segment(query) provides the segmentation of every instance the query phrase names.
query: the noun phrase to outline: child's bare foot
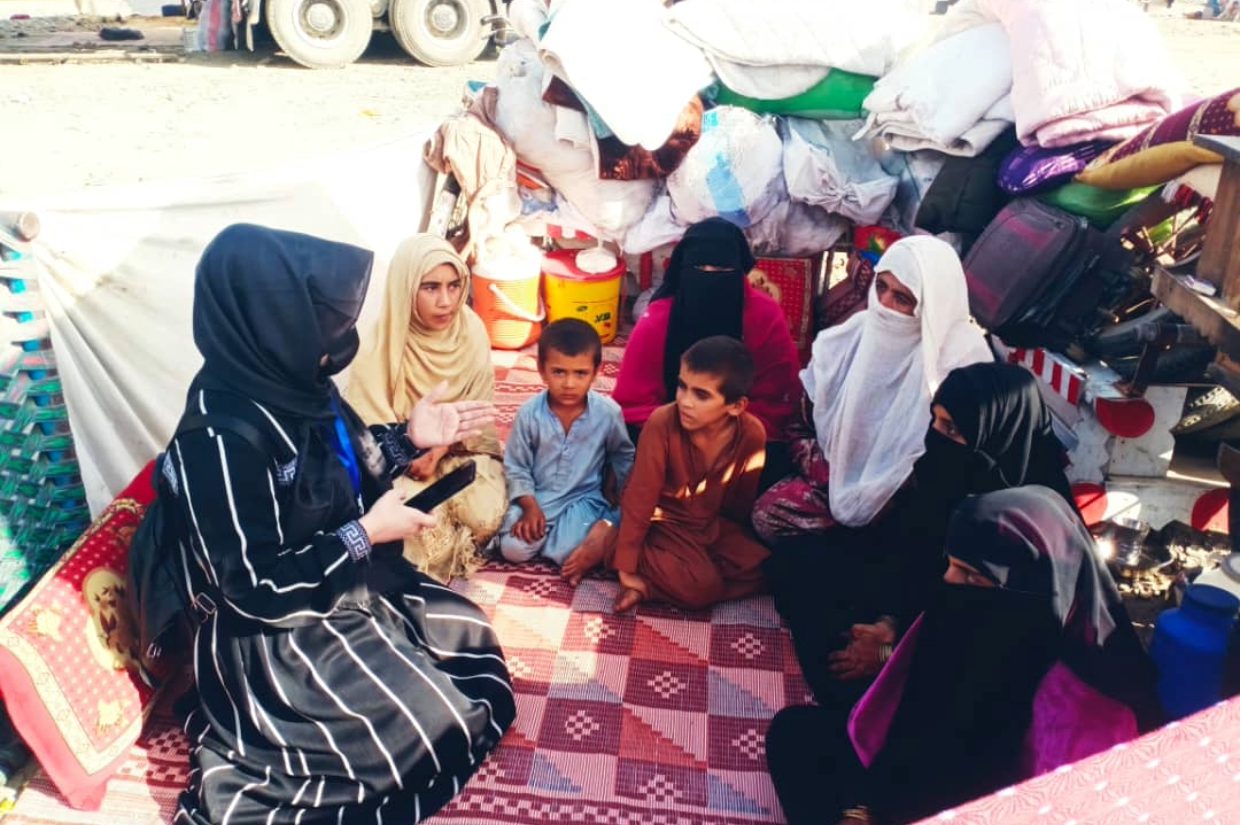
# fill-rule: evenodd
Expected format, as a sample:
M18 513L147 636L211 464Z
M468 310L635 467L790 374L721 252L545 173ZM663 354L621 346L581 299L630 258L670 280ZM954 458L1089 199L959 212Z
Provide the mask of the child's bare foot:
M645 597L641 591L630 588L625 588L620 592L615 601L613 608L614 612L619 613L626 612L639 604Z
M615 612L622 613L631 609L649 596L649 585L639 574L622 571L617 571L621 586L621 590L616 599L613 608Z
M561 568L561 576L567 580L572 587L578 586L584 576L602 564L606 557L609 543L615 538L616 528L605 521L600 520L593 525L584 540L570 555Z

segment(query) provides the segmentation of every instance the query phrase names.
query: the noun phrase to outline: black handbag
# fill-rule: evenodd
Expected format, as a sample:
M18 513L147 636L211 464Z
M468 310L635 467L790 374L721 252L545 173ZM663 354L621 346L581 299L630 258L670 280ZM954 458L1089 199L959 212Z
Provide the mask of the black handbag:
M193 635L193 616L203 617L214 610L214 601L208 592L196 592L190 597L192 587L181 548L181 520L174 490L163 470L166 451L154 463L153 489L157 492L134 535L129 550L126 592L139 632L141 665L150 676L161 679L170 674L177 654L187 651ZM207 428L230 432L243 439L260 452L274 458L275 453L267 436L253 424L236 417L211 414L192 414L182 419L171 441L186 433Z

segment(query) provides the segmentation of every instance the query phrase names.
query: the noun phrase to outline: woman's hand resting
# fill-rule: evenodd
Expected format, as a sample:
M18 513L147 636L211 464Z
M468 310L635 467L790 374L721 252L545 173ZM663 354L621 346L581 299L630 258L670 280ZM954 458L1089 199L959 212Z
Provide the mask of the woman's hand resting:
M389 490L371 506L369 510L359 519L359 524L365 531L372 545L395 541L400 541L424 528L435 525L438 521L435 516L405 506L401 495L393 490Z
M497 410L491 402L481 401L441 402L447 391L447 382L442 382L414 405L407 428L408 439L416 446L423 449L450 445L458 441L477 436L494 423Z
M434 476L440 462L448 451L448 447L437 447L429 450L410 463L405 473L414 480L427 480Z
M893 627L884 621L873 624L858 624L853 626L849 634L850 642L844 650L829 654L829 670L834 677L843 680L867 678L878 673L884 662L883 647L895 643L895 632Z

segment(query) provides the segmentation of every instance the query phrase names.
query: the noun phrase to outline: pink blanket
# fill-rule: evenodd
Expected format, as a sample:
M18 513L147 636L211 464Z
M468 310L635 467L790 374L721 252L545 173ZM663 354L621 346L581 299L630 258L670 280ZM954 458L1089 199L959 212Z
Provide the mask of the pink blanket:
M1013 82L1012 101L1018 134L1023 144L1058 147L1094 140L1123 141L1150 123L1179 108L1180 75L1155 25L1136 5L1125 0L962 0L950 13L938 38L995 20L1004 26L1012 45Z

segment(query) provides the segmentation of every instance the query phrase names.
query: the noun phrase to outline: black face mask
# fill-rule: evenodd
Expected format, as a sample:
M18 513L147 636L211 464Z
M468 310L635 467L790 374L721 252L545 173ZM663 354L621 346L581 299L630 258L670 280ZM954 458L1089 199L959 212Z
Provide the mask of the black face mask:
M988 480L992 474L986 462L969 447L946 437L931 427L925 437L926 452L916 461L913 469L914 487L911 491L906 530L910 540L919 540L940 551L950 516L957 505L969 495L992 490L994 485Z
M930 426L925 437L925 452L915 463L913 473L919 488L952 492L961 494L971 481L980 462L972 449L949 438Z
M360 347L360 338L355 328L345 333L339 340L334 342L327 354L327 362L319 367L319 378L326 378L337 374L347 367L355 357Z
M1042 626L1051 621L1047 597L995 587L955 584L940 580L927 595L925 622L937 630L951 628L965 647L997 632L1000 637L1007 631L1014 631L1018 626L1035 624Z

